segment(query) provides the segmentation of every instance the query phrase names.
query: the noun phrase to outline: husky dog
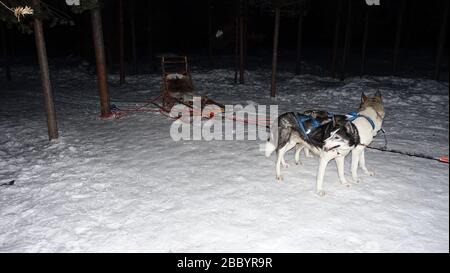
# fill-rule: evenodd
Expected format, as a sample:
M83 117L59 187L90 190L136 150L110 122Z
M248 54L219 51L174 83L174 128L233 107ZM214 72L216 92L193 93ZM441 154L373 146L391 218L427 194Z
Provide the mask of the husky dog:
M374 97L369 98L363 92L361 98L361 103L359 109L358 116L359 117L352 122L356 127L359 133L360 143L352 152L351 174L353 182L358 183L362 180L357 176L357 170L359 165L366 175L374 176L374 172L368 170L365 163L365 148L370 145L373 139L382 128L383 121L385 117L385 112L381 93L377 91Z
M281 175L281 165L288 166L284 160L284 154L292 148L297 147L296 162L301 149L305 148L320 157L320 162L316 180L317 194L322 196L326 193L323 190L323 180L326 167L331 159L335 159L337 164L338 174L340 181L343 185L350 186L344 175L344 158L352 151L352 177L354 182L360 182L357 173L358 164L362 168L365 173L369 175L375 175L366 168L365 164L364 149L372 142L373 138L381 128L385 113L382 103L381 93L378 91L374 97L369 98L363 93L361 97L361 102L358 113L353 116L328 114L326 111L312 111L301 114L291 112L283 114L278 118L278 124L273 124L270 138L266 145L266 157L269 157L276 150L278 155L276 166L276 177L279 181L283 179ZM278 129L278 133L274 133L274 129Z
M291 113L297 116L294 117L297 118L300 116L305 116L311 118L304 124L306 127L306 129L311 131L314 128L311 128L313 119L317 123L316 126L322 125L332 121L332 119L329 113L325 111L321 110L306 110L302 114L296 113ZM305 152L305 156L309 158L314 157L310 153L309 149L298 142L295 147L296 149L295 158L295 162L297 165L302 164L300 160L300 154L303 149ZM289 165L285 161L283 153L281 156L281 165L286 169ZM283 115L279 117L279 122L281 119ZM286 117L289 113L285 113ZM317 137L317 133L313 135Z
M285 153L295 147L298 149L296 155L303 149L310 151L317 155L321 155L322 150L330 151L336 148L350 150L357 142L351 133L355 130L348 121L346 115L329 115L326 111L318 110L314 110L301 113L287 112L278 117L278 138L277 147L273 144L275 142L275 135L271 133L271 137L266 144L266 155L268 158L275 149L277 151L276 174L277 181L283 180L281 173L281 166L287 167L284 157ZM327 146L325 146L325 140L327 140ZM271 128L273 133L275 128Z

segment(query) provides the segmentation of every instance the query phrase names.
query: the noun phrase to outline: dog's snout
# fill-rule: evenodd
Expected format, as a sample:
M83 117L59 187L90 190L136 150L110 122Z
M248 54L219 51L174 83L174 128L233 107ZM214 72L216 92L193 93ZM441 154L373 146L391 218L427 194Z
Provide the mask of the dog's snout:
M327 152L331 151L340 147L342 145L338 145L334 146L330 148L328 147L324 147L324 150Z

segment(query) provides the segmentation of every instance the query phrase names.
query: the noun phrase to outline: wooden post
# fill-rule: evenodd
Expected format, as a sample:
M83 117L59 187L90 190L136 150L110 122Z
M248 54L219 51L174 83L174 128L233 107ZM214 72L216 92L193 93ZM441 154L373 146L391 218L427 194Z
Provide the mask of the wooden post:
M402 0L396 27L396 34L394 47L393 62L393 68L392 66L393 73L395 76L397 70L398 62L398 57L400 49L401 39L403 27L403 23L404 15L406 7L406 1Z
M272 68L271 89L271 97L275 97L277 92L276 87L276 75L277 67L278 47L279 28L280 24L280 8L277 7L275 10L275 21L274 32L273 49Z
M240 70L239 77L239 81L240 85L245 83L244 76L244 23L243 4L243 0L241 0L240 5L239 24L239 72Z
M303 18L303 5L302 1L300 1L299 6L298 29L297 38L297 54L295 73L296 75L300 75L301 74L302 66L301 61L302 63L302 38Z
M443 14L442 23L440 29L438 40L437 50L436 57L434 74L434 78L435 80L439 80L440 76L443 53L444 53L444 48L446 40L448 24L449 6L449 2L448 0L444 0L445 4L445 6Z
M133 69L133 73L136 74L138 69L137 66L137 57L136 38L136 20L135 16L136 10L135 0L131 0L131 6L130 23L131 39L132 59Z
M239 16L236 16L235 23L235 53L234 51L235 57L235 74L234 81L236 85L238 83L239 65L239 28Z
M118 8L119 10L118 14L119 20L118 19L119 23L118 29L119 33L119 56L120 76L120 83L121 85L125 83L125 62L124 41L124 23L123 0L118 0L119 2Z
M39 18L35 16L34 18L33 25L35 38L37 53L38 60L40 68L42 84L43 92L44 96L45 106L47 117L48 134L50 140L57 139L59 135L57 126L56 113L53 100L52 89L49 70L45 41L42 22ZM40 10L40 0L32 0L32 5L35 11Z
M347 18L345 35L344 46L342 61L342 67L341 76L340 80L342 81L345 79L346 69L347 59L350 52L351 35L352 25L352 1L354 0L348 0L348 5Z
M209 1L208 14L208 58L210 67L214 67L213 53L213 49L214 37L212 24L213 18L213 9L212 2L211 0Z
M370 20L369 13L369 8L367 7L366 6L364 24L364 29L362 45L362 52L361 63L360 76L362 77L365 73L365 69L367 50L368 35L369 27L369 18Z
M0 37L2 41L2 51L4 68L5 72L5 76L7 81L11 81L12 80L10 66L10 54L8 48L8 42L7 31L4 23L0 23Z
M334 35L333 47L332 66L331 71L332 77L336 78L337 70L338 51L339 45L339 41L340 27L342 18L342 14L343 6L342 0L337 0L338 6L336 15L336 19Z
M101 12L99 8L95 8L90 10L93 37L95 52L96 60L97 78L97 82L99 91L101 111L101 116L105 118L109 117L111 115L110 106L110 100L108 86L106 66L104 44L103 36L102 21Z

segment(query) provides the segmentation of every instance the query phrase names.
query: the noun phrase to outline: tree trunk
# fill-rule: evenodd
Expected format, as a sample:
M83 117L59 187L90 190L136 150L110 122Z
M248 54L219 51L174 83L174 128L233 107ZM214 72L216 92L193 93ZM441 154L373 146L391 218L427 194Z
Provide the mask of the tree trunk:
M239 19L239 45L240 43L239 49L240 47L239 54L239 65L240 69L239 78L239 82L240 84L244 84L245 83L244 76L244 17L242 13L242 7L241 9L241 13Z
M444 12L441 26L438 39L437 51L435 64L434 77L435 80L439 80L440 77L441 67L444 52L444 48L446 40L448 24L449 2L448 0L444 0L445 4Z
M240 17L236 16L235 23L235 63L235 76L234 81L237 85L238 82L239 66L239 28L239 18Z
M337 0L338 2L338 6L336 15L336 19L334 36L333 47L332 66L331 71L332 77L336 78L337 70L338 51L339 45L339 40L340 28L342 17L342 13L343 5L342 0Z
M96 60L97 78L100 99L101 111L101 116L105 118L109 117L111 115L110 106L110 100L108 86L106 66L103 35L102 22L101 11L97 8L90 11L91 16L92 28Z
M210 67L212 67L214 66L213 45L214 41L213 36L214 38L213 29L213 25L212 27L213 21L213 10L212 1L209 1L208 14L208 58Z
M303 19L303 5L304 4L300 3L299 10L298 26L297 41L297 54L295 73L296 75L300 75L302 71L302 39Z
M2 44L2 51L4 67L5 75L7 81L11 81L12 80L11 76L10 63L10 54L8 48L8 43L7 30L4 23L0 23L0 28Z
M106 22L105 27L105 41L106 39L105 45L106 61L109 74L110 73L112 73L114 69L114 60L113 56L114 52L114 39L112 38L111 31L108 31L107 25L109 25ZM91 24L92 26L92 21Z
M150 71L153 72L155 72L156 68L155 66L153 42L153 28L152 19L153 21L152 14L152 1L150 0L148 2L148 49Z
M394 49L393 60L393 68L392 66L393 74L395 75L397 71L398 61L398 57L400 49L401 40L403 27L403 23L404 15L406 7L406 1L402 0L398 18L397 22L396 33Z
M354 0L348 0L348 5L347 18L345 36L344 46L342 62L342 67L341 76L340 80L343 81L345 78L347 61L349 53L350 53L351 35L352 25L352 1Z
M56 113L53 100L52 89L49 70L45 41L43 28L42 21L38 17L34 17L34 21L33 23L35 39L37 51L38 60L40 68L42 84L43 92L44 94L45 106L47 117L48 134L50 140L57 139L59 135L57 126ZM35 11L40 11L40 0L32 0L32 5Z
M125 62L124 41L124 15L123 0L119 0L119 6L118 4L119 13L118 11L119 21L119 27L118 25L119 31L119 56L120 76L120 83L121 85L125 83Z
M271 97L275 97L277 93L276 86L276 77L277 67L278 47L279 28L280 24L280 8L276 8L275 11L275 19L273 47L272 69L271 88Z
M135 19L136 8L135 1L137 0L132 0L131 3L130 25L131 37L132 56L133 72L135 75L138 71L137 62L137 56L136 37L136 17Z
M15 58L16 56L16 49L14 37L10 31L9 32L7 28L5 28L6 32L7 39L8 43L8 56L10 59L10 60ZM7 35L10 33L12 35ZM10 64L11 66L11 61Z
M365 73L365 69L367 50L368 35L369 29L369 9L370 8L366 7L365 19L364 24L364 29L362 45L362 56L361 63L360 76L362 77Z
M422 4L421 3L414 1L410 1L410 3L408 7L405 12L404 23L408 25L412 25L416 22L417 18L416 12L418 9L421 14L422 10L418 8L418 4ZM416 29L411 27L407 27L404 31L404 38L401 40L404 40L403 44L410 45L414 43L412 40L414 37ZM410 56L411 52L409 50L405 50L404 55L405 60L410 58Z
M247 11L248 5L248 1L246 0L244 0L243 7L243 62L245 67L247 65L248 57L248 19L247 15L248 9Z

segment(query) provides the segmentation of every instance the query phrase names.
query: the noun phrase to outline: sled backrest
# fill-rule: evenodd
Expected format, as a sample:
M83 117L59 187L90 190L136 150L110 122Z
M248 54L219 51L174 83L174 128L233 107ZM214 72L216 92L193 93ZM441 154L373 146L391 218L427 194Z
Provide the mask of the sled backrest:
M162 73L164 85L164 90L172 92L181 92L194 91L192 79L189 71L187 57L185 56L180 56L178 57L162 57L161 60Z

